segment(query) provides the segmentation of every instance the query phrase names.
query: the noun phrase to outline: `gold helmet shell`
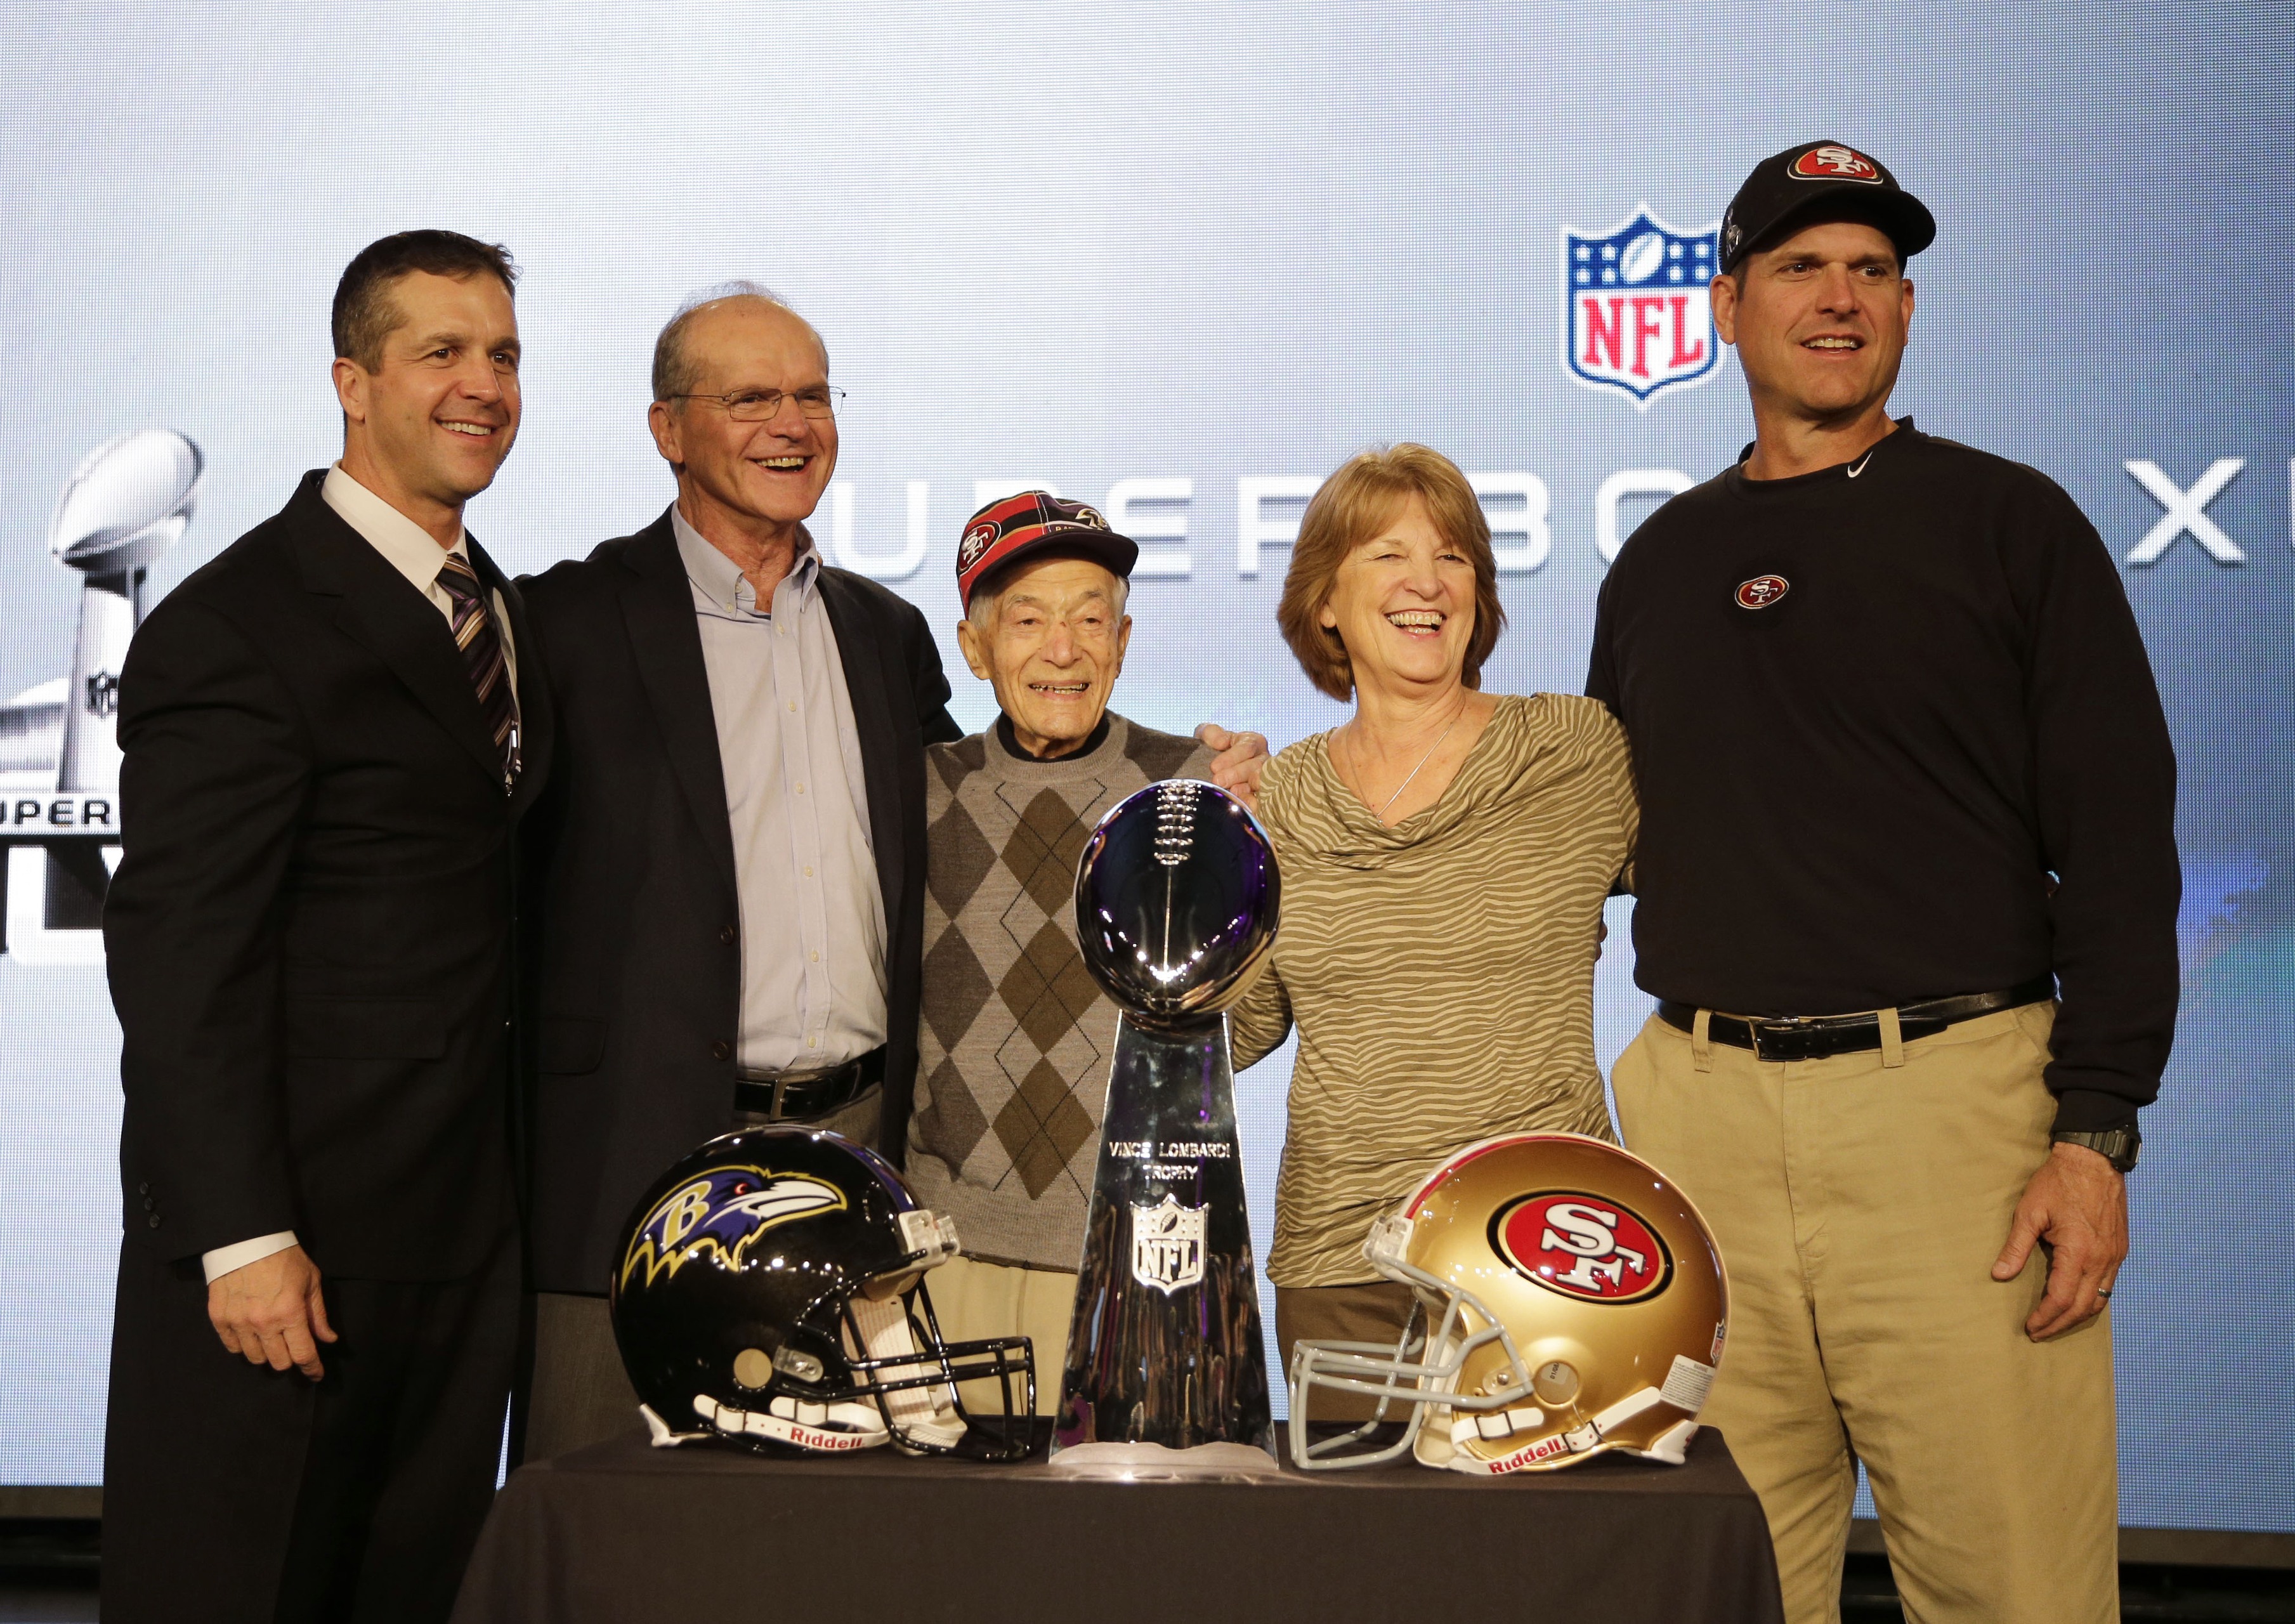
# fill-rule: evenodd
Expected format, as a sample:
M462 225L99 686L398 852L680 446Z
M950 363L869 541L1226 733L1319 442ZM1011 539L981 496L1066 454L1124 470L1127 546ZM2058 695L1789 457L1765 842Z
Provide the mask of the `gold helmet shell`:
M1411 1449L1421 1463L1482 1475L1554 1469L1613 1449L1674 1465L1682 1462L1727 1337L1727 1275L1710 1230L1687 1195L1648 1163L1609 1143L1571 1133L1523 1133L1485 1139L1451 1155L1390 1216L1375 1224L1364 1254L1383 1277L1412 1286L1419 1307L1397 1346L1310 1341L1296 1345L1291 1374L1293 1459L1307 1468L1375 1464ZM1316 1388L1382 1400L1376 1421L1339 1438L1311 1445L1306 1429ZM1378 1420L1404 1422L1401 1440L1382 1447L1371 1440Z

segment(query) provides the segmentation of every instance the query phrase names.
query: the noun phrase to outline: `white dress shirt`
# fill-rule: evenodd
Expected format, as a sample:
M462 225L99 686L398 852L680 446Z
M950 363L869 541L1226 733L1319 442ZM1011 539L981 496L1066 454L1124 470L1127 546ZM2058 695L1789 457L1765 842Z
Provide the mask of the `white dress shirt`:
M808 1070L842 1064L884 1044L888 1030L884 899L875 862L857 730L836 637L819 590L820 555L802 529L797 559L764 611L737 566L673 509L673 528L692 593L719 745L733 844L743 951L739 1063L756 1071Z
M323 500L442 612L451 627L453 610L453 600L437 580L448 551L470 562L467 533L459 534L452 548L443 548L427 531L347 475L339 463L331 467L322 487ZM208 1251L201 1255L203 1273L208 1282L299 1243L290 1229L263 1236ZM516 659L510 624L499 590L490 592L492 611L514 698L517 692Z
M438 609L452 626L454 600L437 580L447 551L470 562L467 532L459 533L451 548L442 548L430 534L347 475L339 463L331 468L322 489L323 499ZM491 613L504 651L506 667L515 698L517 691L517 660L510 624L499 589L489 592Z

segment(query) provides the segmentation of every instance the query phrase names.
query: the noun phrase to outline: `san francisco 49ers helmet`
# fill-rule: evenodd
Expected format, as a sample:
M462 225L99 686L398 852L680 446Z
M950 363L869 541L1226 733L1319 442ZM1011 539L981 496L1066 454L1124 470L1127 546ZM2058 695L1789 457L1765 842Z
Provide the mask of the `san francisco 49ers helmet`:
M1290 1375L1292 1459L1307 1470L1373 1465L1412 1450L1420 1463L1481 1475L1554 1468L1613 1449L1670 1465L1682 1463L1726 1341L1727 1292L1722 1261L1704 1221L1683 1192L1650 1164L1613 1145L1576 1134L1534 1133L1492 1138L1460 1150L1434 1171L1393 1214L1376 1222L1363 1252L1382 1277L1413 1287L1417 1305L1398 1344L1305 1341L1296 1344ZM1312 1395L1319 1389L1380 1400L1374 1420L1344 1435L1311 1444L1308 1429ZM1382 1422L1402 1422L1400 1440L1382 1443Z
M1035 1390L1031 1342L1020 1334L954 1344L942 1341L923 1276L959 1253L953 1221L922 1208L899 1173L876 1154L831 1131L782 1125L726 1135L706 1143L664 1173L631 1214L609 1293L617 1342L657 1446L718 1437L759 1450L848 1451L891 1443L905 1452L1016 1459L1027 1453ZM978 1427L957 1398L957 1383L995 1380L1005 1405L1001 1427Z

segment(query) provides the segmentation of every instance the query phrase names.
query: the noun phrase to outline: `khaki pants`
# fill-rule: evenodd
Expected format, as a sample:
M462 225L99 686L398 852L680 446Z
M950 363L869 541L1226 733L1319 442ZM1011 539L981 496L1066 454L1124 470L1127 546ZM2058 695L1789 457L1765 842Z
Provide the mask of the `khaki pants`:
M1036 1386L1036 1414L1049 1416L1058 1413L1066 1341L1075 1299L1078 1275L1071 1271L1031 1269L992 1263L960 1256L929 1271L924 1278L943 1342L950 1343L1023 1334L1032 1339ZM975 1381L960 1385L959 1394L968 1412L990 1420L1002 1414L1003 1401L993 1381Z
M1324 1287L1276 1287L1276 1317L1281 1369L1270 1373L1277 1385L1287 1384L1296 1343L1303 1340L1381 1343L1390 1353L1400 1340L1416 1302L1411 1288L1400 1283L1380 1282ZM1317 1389L1311 1414L1313 1423L1369 1420L1376 1415L1377 1398ZM1409 1412L1399 1406L1389 1409L1388 1421L1406 1421Z
M1907 1619L1918 1624L2083 1624L2118 1619L2116 1465L2111 1353L2107 1316L2048 1343L2033 1344L2021 1328L2045 1288L2046 1255L2039 1249L2013 1282L1989 1277L2027 1179L2046 1160L2054 1102L2041 1081L2054 1006L2043 1004L1975 1018L1924 1040L1824 1060L1763 1064L1749 1050L1700 1041L1653 1016L1617 1065L1613 1080L1625 1144L1677 1179L1715 1231L1729 1277L1727 1346L1703 1419L1720 1430L1765 1506L1793 1624L1835 1620L1858 1459L1865 1463Z

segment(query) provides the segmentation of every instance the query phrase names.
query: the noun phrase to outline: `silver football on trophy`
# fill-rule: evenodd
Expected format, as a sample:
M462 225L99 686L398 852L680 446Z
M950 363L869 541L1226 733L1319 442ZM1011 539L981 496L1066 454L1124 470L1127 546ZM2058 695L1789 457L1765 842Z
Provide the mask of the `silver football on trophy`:
M203 456L195 443L174 430L149 428L120 435L95 449L82 461L64 489L50 523L49 540L53 555L69 567L93 575L121 575L147 567L181 535L192 515L203 469Z
M1186 1026L1209 1020L1237 1001L1267 963L1278 925L1280 883L1275 853L1264 832L1239 800L1206 782L1173 779L1151 785L1126 798L1100 820L1079 862L1075 893L1078 934L1084 962L1099 984L1132 1016L1151 1025Z

